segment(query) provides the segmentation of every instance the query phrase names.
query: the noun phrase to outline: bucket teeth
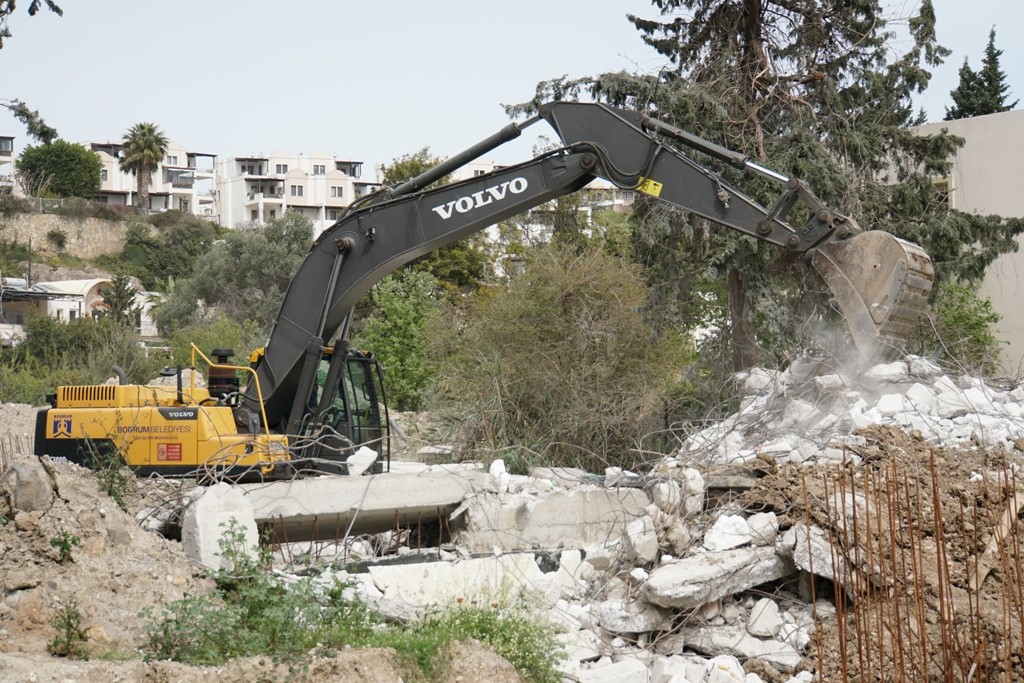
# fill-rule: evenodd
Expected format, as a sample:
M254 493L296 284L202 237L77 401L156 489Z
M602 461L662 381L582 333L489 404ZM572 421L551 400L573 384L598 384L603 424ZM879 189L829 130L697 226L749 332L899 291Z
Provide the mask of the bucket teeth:
M901 354L915 324L926 307L934 276L934 270L931 259L919 246L881 231L867 231L846 240L830 242L818 248L812 256L811 263L830 288L850 330L854 343L865 360L886 360Z

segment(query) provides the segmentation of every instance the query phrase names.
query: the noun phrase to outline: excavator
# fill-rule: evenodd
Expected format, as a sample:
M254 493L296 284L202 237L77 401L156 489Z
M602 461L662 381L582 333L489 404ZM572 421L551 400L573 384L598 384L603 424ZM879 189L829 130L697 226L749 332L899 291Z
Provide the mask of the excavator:
M720 225L777 246L783 259L806 258L829 288L857 347L864 356L881 359L897 353L926 304L934 275L931 259L920 247L880 230L863 231L854 220L825 206L803 182L761 166L749 158L645 114L598 103L559 101L543 104L533 118L510 125L405 183L378 191L351 204L343 217L317 237L292 279L265 348L251 354L248 366L231 365L232 349L213 349L213 360L193 346L193 368L200 359L210 367L207 387L183 379L182 367L168 369L171 384L60 386L37 416L34 452L91 466L103 460L98 456L115 454L140 475L195 476L202 481L272 479L327 473L349 473L350 461L370 460L369 472L379 472L389 459L389 423L381 362L370 352L348 347L348 333L355 304L376 282L421 256L506 219L583 188L596 178L658 199ZM522 134L523 129L546 120L563 145L524 162L432 189L431 184ZM699 154L776 183L781 190L771 207L763 207L697 159ZM805 218L801 224L790 223L791 214ZM237 377L249 373L244 388Z

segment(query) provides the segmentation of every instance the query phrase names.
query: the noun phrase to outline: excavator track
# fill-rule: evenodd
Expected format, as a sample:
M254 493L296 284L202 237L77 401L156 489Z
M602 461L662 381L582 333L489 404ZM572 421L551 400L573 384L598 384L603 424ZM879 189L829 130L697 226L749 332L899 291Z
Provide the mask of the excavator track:
M917 245L881 231L866 231L847 240L830 242L816 249L811 259L812 265L832 291L839 309L846 320L854 342L864 361L888 360L901 354L913 328L926 306L934 278L934 267L928 254Z

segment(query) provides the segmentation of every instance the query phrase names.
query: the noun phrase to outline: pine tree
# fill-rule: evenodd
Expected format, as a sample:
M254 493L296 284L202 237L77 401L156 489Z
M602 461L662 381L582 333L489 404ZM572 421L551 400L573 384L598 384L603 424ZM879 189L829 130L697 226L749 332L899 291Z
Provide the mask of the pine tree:
M878 0L834 0L796 4L782 0L652 0L665 20L630 18L646 42L665 55L671 65L655 75L619 73L541 83L534 101L511 110L523 113L544 99L570 99L584 94L612 104L632 107L735 150L790 177L804 179L825 203L855 218L864 229L883 229L920 244L934 259L941 277L979 278L996 254L1012 249L1014 235L1024 230L1023 222L951 212L934 194L931 177L947 175L951 157L963 140L945 134L917 136L912 127L925 123L924 112L916 112L911 98L926 88L933 69L949 54L934 38L935 14L930 0L922 1L918 15L910 18L911 47L901 54ZM640 202L634 248L663 297L656 307L683 323L694 300L725 288L723 309L730 324L724 348L735 370L774 360L762 349L798 349L801 325L822 312L827 291L812 297L817 279L798 267L781 271L773 266L782 254L768 245L655 203ZM766 206L778 196L778 186L747 177L733 180ZM720 169L728 177L735 171Z
M951 120L967 118L1012 110L1020 100L1015 101L1011 104L1006 103L1009 87L999 61L1002 51L995 48L995 28L990 31L981 70L976 72L971 69L966 58L959 72L960 81L957 88L950 92L954 105L946 108L945 120Z

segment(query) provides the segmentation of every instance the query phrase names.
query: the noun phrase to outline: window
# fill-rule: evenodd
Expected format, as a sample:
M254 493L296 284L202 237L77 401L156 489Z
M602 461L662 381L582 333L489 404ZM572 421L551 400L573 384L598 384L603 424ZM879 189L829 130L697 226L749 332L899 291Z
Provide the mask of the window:
M288 164L276 164L276 174L286 174L288 171Z
M328 212L329 218L332 221L337 221L342 213L342 211L335 209L333 209Z
M258 215L257 210L252 210L251 213L251 220L255 223L258 219Z
M77 311L73 309L69 309L69 321L74 321L77 317Z
M108 179L108 170L106 169L101 169L101 181L105 183Z
M313 175L325 175L325 165L313 164Z
M304 188L300 185L290 185L290 192L291 196L298 197L302 197Z
M178 157L173 155L168 155L166 161L167 165L177 165L178 163Z
M269 219L272 220L276 218L276 210L270 210L269 213Z
M10 139L0 139L0 152L6 152L10 153L13 149L13 141Z
M180 211L186 212L190 211L190 203L189 199L185 198L180 198L178 207Z
M480 176L485 175L486 171L478 169L477 169L473 171L473 176L476 177Z
M331 197L339 198L343 196L343 186L331 186Z
M56 320L59 321L63 321L64 317L64 313L63 309L57 309L56 312Z

